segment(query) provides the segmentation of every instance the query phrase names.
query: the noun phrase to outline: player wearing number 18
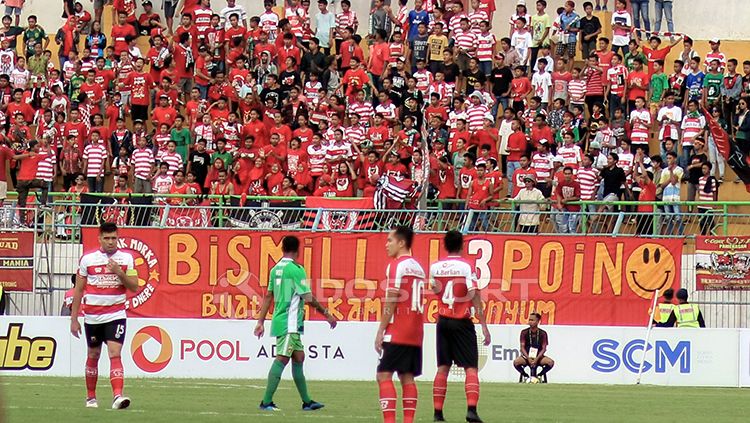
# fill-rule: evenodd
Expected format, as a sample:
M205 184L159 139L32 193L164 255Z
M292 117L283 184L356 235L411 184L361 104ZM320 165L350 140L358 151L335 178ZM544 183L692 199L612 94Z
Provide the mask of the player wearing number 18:
M473 266L461 256L463 249L463 235L457 231L448 231L444 238L444 247L448 255L430 266L430 279L432 291L439 296L438 320L436 327L437 359L438 370L435 377L433 388L434 421L445 421L443 415L443 406L447 390L447 381L451 366L454 364L465 369L465 390L467 402L466 422L482 422L477 412L477 405L479 397L478 356L478 344L472 314L472 306L482 328L484 345L490 345L491 337L486 322Z
M397 373L402 386L404 423L413 423L417 404L417 389L414 378L422 373L423 312L424 302L425 273L422 266L411 256L411 248L414 234L411 228L406 226L399 226L388 234L386 245L387 254L392 259L386 268L387 284L383 311L375 342L375 349L380 355L376 378L379 386L379 398L385 423L396 423L396 413L397 395L392 376Z
M137 273L134 268L134 260L131 255L117 248L118 240L117 226L111 222L100 225L99 234L100 249L85 254L81 257L74 291L71 315L71 332L77 339L81 333L81 327L77 317L83 305L85 334L88 346L85 373L87 393L86 407L93 408L98 407L95 391L98 377L98 363L103 343L106 343L110 362L110 379L114 397L112 409L124 409L130 405L130 399L123 395L124 378L121 357L122 345L125 339L126 323L126 290L137 291L138 287Z

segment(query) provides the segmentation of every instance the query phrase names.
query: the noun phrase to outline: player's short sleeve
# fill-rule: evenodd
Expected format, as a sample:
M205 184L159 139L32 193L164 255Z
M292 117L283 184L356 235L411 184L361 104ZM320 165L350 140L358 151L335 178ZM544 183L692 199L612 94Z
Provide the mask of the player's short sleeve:
M86 277L88 276L87 267L87 262L85 254L79 261L79 266L78 275L82 277Z
M477 274L476 269L467 264L466 286L468 291L474 290L478 290L478 285Z
M291 272L289 276L293 278L294 288L295 292L300 295L311 293L310 283L303 268L298 265L293 265L290 270Z
M127 276L137 276L137 271L135 270L133 257L129 254L125 254L125 260L126 268L125 272Z

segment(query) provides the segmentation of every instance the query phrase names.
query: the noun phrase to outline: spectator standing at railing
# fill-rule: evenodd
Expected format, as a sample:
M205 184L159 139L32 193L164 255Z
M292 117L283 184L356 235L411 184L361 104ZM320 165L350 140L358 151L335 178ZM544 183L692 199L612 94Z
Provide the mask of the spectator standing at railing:
M663 235L673 235L674 229L677 228L677 235L681 236L684 232L684 225L679 204L680 198L680 182L684 173L683 169L677 165L677 154L670 151L667 155L667 168L663 170L659 184L662 189L662 201L665 203L664 208L664 218L666 225Z
M559 182L556 188L557 207L558 211L557 216L557 228L560 233L567 233L571 234L576 233L580 216L581 205L571 204L580 200L581 196L581 188L579 183L574 178L574 171L572 167L566 166L563 170L563 180Z
M646 170L646 166L644 163L644 156L640 155L634 166L634 174L640 190L638 201L643 203L656 201L656 186L653 181L654 176L653 172ZM653 220L654 206L649 204L639 204L637 207L638 214L636 231L638 235L653 235Z
M694 139L694 150L687 165L688 193L685 201L695 201L700 179L703 174L702 169L702 165L709 162L704 136L699 136Z
M535 187L536 179L535 174L528 174L523 177L524 188L520 189L517 195L513 197L513 201L523 202L518 205L519 209L518 226L518 231L522 233L528 233L535 234L539 232L540 216L541 210L540 203L545 201L543 194Z
M698 305L688 303L688 293L686 289L680 288L676 294L678 304L673 307L673 311L667 323L674 325L679 328L704 328L706 327L703 315Z
M23 225L26 223L24 207L26 207L27 203L28 194L31 189L41 189L42 192L40 201L42 206L46 206L49 189L48 184L41 180L36 178L40 162L46 160L50 150L40 151L41 145L35 140L29 141L29 147L27 151L21 154L14 155L12 159L20 161L20 169L17 176L18 180L16 188L18 199L18 206L20 209L20 219Z
M703 202L715 202L718 198L718 188L720 184L712 174L712 164L708 162L701 165L702 175L699 180L698 187L698 201ZM697 207L700 218L700 225L701 235L707 236L710 235L714 225L713 208L709 205L702 205Z

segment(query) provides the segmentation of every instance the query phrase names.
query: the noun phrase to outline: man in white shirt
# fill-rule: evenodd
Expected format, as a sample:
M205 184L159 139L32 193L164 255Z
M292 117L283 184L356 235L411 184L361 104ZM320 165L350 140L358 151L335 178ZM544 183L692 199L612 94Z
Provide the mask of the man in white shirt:
M336 27L335 16L334 14L328 11L328 0L318 0L319 13L315 17L315 25L316 29L315 36L319 41L320 47L326 55L330 55L331 51L331 47L330 43L334 36L334 31Z
M245 9L242 5L237 4L236 0L227 0L227 6L221 10L219 14L221 18L221 21L225 28L226 29L230 28L229 16L234 13L238 15L243 27L247 28L247 13Z
M546 70L548 63L545 58L540 58L538 62L539 71L534 73L532 79L532 85L535 95L542 99L541 105L542 109L548 109L549 104L551 101L552 89L551 91L552 83L551 74Z

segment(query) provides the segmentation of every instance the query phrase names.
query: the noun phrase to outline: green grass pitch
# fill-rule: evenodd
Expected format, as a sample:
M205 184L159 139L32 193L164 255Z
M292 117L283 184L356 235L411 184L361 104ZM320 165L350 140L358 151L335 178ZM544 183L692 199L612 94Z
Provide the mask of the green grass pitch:
M381 422L375 382L309 382L309 390L314 399L327 405L324 409L314 412L303 412L292 380L283 380L274 400L282 412L266 413L257 409L265 384L263 380L126 379L126 392L133 402L129 409L120 411L111 410L111 391L107 377L100 376L98 390L100 409L84 409L84 378L23 377L5 377L0 380L5 418L0 420L15 423L135 422L140 423L183 422L220 423L241 422ZM567 385L550 383L546 385L481 384L479 413L486 422L662 422L750 422L750 390L726 388L687 388L643 386ZM450 422L464 422L465 401L462 383L450 383L445 409L446 419ZM432 422L431 382L420 382L417 422Z

